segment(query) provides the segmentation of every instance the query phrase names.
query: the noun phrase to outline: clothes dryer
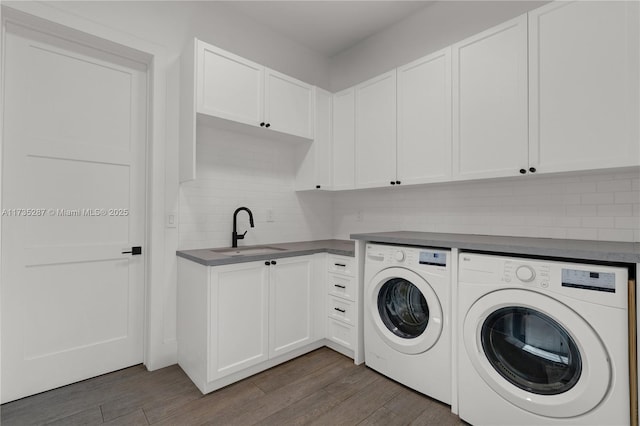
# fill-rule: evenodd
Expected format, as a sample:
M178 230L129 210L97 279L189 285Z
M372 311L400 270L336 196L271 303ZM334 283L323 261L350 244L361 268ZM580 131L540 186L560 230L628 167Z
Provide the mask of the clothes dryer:
M422 393L449 404L451 403L451 352L450 305L451 290L450 251L437 249L373 244L367 244L366 248L364 296L364 334L365 362L367 366L397 381Z
M622 425L630 422L628 350L628 309L627 300L628 270L624 268L586 264L461 253L459 259L458 311L460 331L458 337L458 398L459 417L474 425Z

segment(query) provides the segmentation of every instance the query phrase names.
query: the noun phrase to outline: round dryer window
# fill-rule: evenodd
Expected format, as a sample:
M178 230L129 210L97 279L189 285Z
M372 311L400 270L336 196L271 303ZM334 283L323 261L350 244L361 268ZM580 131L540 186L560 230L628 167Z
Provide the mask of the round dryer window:
M401 278L393 278L384 283L379 291L377 304L379 314L385 326L393 333L402 338L412 339L421 335L427 327L429 320L429 308L424 296L417 287L405 279Z
M542 395L556 395L566 392L576 384L582 372L582 363L579 351L574 340L563 326L553 319L537 310L525 307L505 307L495 311L485 320L481 330L481 340L483 349L489 361L499 374L514 385L527 391Z
M411 270L399 267L392 267L383 270L373 277L366 287L366 311L373 323L376 331L386 344L400 352L408 354L422 353L432 347L437 341L442 332L443 322L443 314L439 298L427 280Z
M557 299L532 291L521 289L505 289L489 293L477 300L466 313L463 324L463 336L466 353L475 370L489 386L506 400L523 409L545 417L565 418L578 416L592 410L606 397L612 377L610 358L601 340L590 325L572 309Z

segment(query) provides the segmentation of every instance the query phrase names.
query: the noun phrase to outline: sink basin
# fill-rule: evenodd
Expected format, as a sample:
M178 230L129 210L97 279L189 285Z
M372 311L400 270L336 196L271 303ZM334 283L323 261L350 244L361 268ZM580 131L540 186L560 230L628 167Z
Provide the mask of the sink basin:
M213 249L210 251L220 254L228 256L240 256L255 255L268 254L280 252L287 249L267 246L256 246L254 247L225 248L221 249Z

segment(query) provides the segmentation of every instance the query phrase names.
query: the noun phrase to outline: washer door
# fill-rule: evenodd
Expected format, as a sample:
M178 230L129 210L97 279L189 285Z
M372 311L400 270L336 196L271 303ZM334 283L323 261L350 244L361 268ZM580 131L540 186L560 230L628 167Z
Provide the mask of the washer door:
M557 300L539 293L518 289L497 290L480 298L469 310L463 324L463 337L467 354L478 373L490 387L508 401L525 410L543 416L561 418L578 416L589 411L598 405L607 394L612 375L607 352L602 342L587 322L574 311Z
M366 297L369 305L367 311L380 337L390 346L400 352L407 354L416 354L426 351L436 343L441 333L444 321L441 307L438 297L427 281L412 271L402 268L392 267L377 273L369 284Z

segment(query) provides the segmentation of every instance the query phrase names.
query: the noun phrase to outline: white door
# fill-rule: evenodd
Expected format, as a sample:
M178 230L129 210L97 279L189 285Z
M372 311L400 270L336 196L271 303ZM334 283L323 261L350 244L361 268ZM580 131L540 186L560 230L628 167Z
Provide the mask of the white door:
M353 189L355 185L355 90L351 88L333 95L333 141L332 145L333 169L333 189L337 190L346 189Z
M313 140L313 125L314 117L313 88L308 84L270 69L265 69L265 126L277 131Z
M574 2L554 2L529 13L530 127L530 163L541 172L550 172L640 165L640 92L639 83L640 37L639 33L640 3L631 1L578 1Z
M269 300L269 262L259 261L211 268L210 306L210 321L208 381L212 381L268 360L269 356L268 346L269 320L268 308Z
M388 186L396 183L396 71L394 70L356 86L356 148L355 152L356 162L356 187L360 188Z
M519 175L521 170L526 173L528 165L527 88L527 16L523 15L456 44L452 47L453 85L453 173L455 178L468 179Z
M143 356L144 257L121 253L143 244L145 233L146 66L102 51L16 26L8 25L5 56L5 101L2 191L2 397L5 402L142 362Z
M403 184L420 183L449 180L451 176L451 152L452 148L451 131L451 49L445 49L401 67L397 71L398 98L397 135L397 177Z
M270 276L270 301L269 306L270 318L269 322L270 328L269 336L270 342L269 349L270 357L274 357L311 343L313 338L315 312L312 297L312 278L313 256L307 256L287 259L276 259L271 267Z
M263 120L264 94L264 67L260 65L198 40L197 57L197 82L196 86L197 106L197 112L255 126L259 125Z

